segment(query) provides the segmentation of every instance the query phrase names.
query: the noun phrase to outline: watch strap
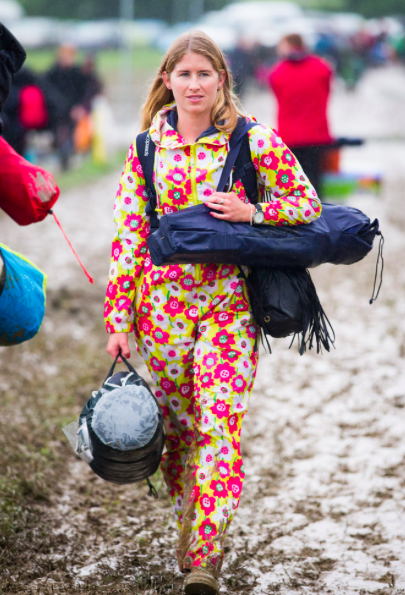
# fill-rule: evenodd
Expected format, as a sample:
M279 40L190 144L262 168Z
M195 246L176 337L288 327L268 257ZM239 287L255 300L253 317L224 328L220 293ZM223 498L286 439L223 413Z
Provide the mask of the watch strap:
M260 204L258 203L257 203L253 206L255 206L255 212L253 216L253 223L258 224L262 224L264 220L264 213L262 208ZM261 214L261 217L258 218L262 219L258 221L254 220L256 219L258 214Z

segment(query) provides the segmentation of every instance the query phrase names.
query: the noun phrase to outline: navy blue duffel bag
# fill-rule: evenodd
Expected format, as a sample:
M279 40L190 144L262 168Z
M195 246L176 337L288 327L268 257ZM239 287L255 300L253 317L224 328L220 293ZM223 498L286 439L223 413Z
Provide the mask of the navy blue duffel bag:
M251 226L247 223L232 223L214 218L209 214L210 209L203 204L187 208L162 217L157 231L150 235L147 241L153 264L157 266L171 264L202 263L206 262L267 267L294 267L313 268L324 263L343 264L352 264L364 258L372 248L376 234L380 233L377 218L372 223L364 213L352 207L322 203L322 215L312 223L294 226L273 226L269 225Z
M247 223L232 223L212 217L209 213L210 209L203 204L187 208L161 217L158 221L155 209L156 203L156 192L153 182L154 145L150 142L145 144L147 132L137 137L138 155L141 161L150 198L147 210L151 220L151 234L147 240L152 262L157 266L172 264L205 263L230 264L264 267L295 267L312 268L324 263L343 264L352 264L364 258L372 248L375 235L380 235L378 219L372 221L360 210L347 206L323 203L321 216L311 223L300 225L273 226L268 224L251 226ZM233 180L241 179L252 204L258 201L256 173L252 163L247 132L256 123L240 119L230 139L230 150L216 191L225 191L232 169L234 169Z
M298 336L300 355L315 344L318 352L324 347L328 352L334 341L333 330L317 296L315 287L307 270L325 263L352 264L364 258L372 248L376 234L381 236L371 303L377 298L381 286L383 264L382 251L383 241L377 218L372 222L363 212L351 207L323 203L321 216L312 223L294 226L250 225L246 223L233 223L214 218L210 214L210 209L203 204L195 206L158 218L156 210L156 190L153 183L154 145L146 131L137 136L137 152L142 165L149 199L146 211L150 218L151 234L147 240L152 262L157 266L172 264L207 263L246 265L251 268L248 278L240 267L240 274L247 283L254 316L268 344L266 335L281 337L291 335ZM240 119L230 139L230 150L221 175L217 190L225 191L231 172L233 181L241 180L252 204L258 201L256 173L252 163L247 130L256 124ZM381 257L381 273L379 286L375 294L378 269L378 262Z

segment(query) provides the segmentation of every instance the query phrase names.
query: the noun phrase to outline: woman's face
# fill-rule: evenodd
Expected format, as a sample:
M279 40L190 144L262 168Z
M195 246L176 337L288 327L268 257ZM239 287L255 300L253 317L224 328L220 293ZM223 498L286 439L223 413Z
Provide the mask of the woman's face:
M217 93L224 83L226 75L224 71L218 73L214 68L208 58L202 55L193 52L189 52L177 63L174 69L170 74L163 72L162 77L166 86L173 91L174 98L176 102L179 113L183 111L192 114L205 116L210 113L215 101Z

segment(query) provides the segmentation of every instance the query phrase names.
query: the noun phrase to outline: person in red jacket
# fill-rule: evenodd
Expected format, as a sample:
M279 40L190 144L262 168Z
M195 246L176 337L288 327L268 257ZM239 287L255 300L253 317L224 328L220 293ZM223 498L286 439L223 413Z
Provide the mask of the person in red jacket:
M270 72L269 79L269 85L275 94L278 104L278 131L280 136L294 153L319 195L320 187L321 162L325 147L333 142L329 129L327 117L327 107L332 76L332 69L327 62L309 53L300 34L291 34L282 38L278 45L278 54L281 59Z

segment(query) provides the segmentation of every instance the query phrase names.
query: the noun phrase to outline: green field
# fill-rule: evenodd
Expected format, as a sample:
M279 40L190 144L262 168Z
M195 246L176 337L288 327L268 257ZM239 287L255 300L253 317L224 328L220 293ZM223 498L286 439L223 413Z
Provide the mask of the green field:
M135 73L153 72L158 66L162 55L158 50L150 48L138 48L133 50L131 58L131 62ZM103 78L117 72L119 69L122 58L118 50L113 49L98 51L95 53L97 70ZM39 50L28 50L27 55L26 66L36 71L41 72L46 70L54 63L56 50L54 49L43 49ZM85 52L79 52L79 61L83 60L85 56ZM123 58L128 61L127 57Z

